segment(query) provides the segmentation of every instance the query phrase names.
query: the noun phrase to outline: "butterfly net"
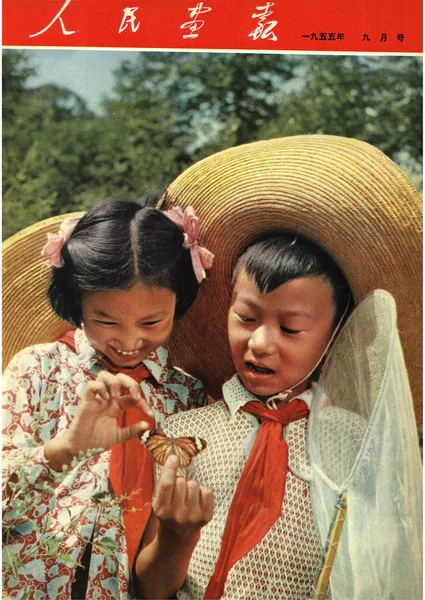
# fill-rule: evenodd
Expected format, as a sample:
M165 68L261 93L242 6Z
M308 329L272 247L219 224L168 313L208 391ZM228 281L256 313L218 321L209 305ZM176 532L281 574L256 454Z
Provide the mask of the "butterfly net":
M389 599L412 600L422 598L422 471L411 395L398 334L395 302L389 293L379 290L366 298L351 315L335 344L316 386L309 425L309 453L313 471L312 498L321 540L325 544L339 495L346 493L347 514L330 581L330 595L336 600L374 600Z

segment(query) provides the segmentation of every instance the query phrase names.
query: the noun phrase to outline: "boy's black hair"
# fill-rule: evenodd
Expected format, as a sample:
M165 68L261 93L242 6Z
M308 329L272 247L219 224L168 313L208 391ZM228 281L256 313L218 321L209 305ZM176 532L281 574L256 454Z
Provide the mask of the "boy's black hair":
M243 267L248 275L252 276L260 292L265 293L271 292L283 284L297 278L304 277L322 277L329 281L332 287L335 310L334 326L338 323L347 308L352 308L352 293L346 278L334 260L321 248L310 240L299 234L289 231L270 233L262 236L253 242L241 255L238 259L233 272L232 285Z
M145 197L144 203L130 199L107 200L92 207L78 222L70 238L60 252L65 265L59 268L53 267L48 292L50 304L57 315L78 328L82 322L82 299L85 294L116 289L129 289L138 281L148 285L171 289L176 293L175 319L181 317L193 303L199 286L194 273L189 249L183 248L184 235L182 229L159 210L151 207L160 199L160 192Z

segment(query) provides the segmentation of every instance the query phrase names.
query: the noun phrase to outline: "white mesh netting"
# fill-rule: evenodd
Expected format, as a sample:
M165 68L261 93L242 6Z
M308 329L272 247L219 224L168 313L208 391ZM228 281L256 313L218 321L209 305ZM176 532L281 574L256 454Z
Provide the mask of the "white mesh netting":
M312 597L315 577L339 496L344 492L347 497L347 515L327 594L334 600L419 600L422 596L422 471L410 390L397 330L395 302L387 292L376 291L365 299L354 311L334 345L318 383L313 388L312 410L309 419L291 423L285 432L289 448L289 467L282 515L261 542L229 571L223 598L230 600L307 599ZM239 411L231 419L225 403L219 402L211 406L172 417L164 423L164 431L173 437L196 435L207 440L208 447L193 460L190 476L213 490L215 498L214 518L203 530L190 564L187 580L178 597L182 599L201 599L211 577L218 554L228 511L243 465L258 428L255 418ZM233 407L237 408L246 401L244 390L235 388Z
M321 555L321 546L312 513L309 481L288 472L285 497L282 507L282 516L258 545L235 565L229 572L223 598L234 600L277 598L309 599ZM245 459L245 443L256 426L244 413L238 412L234 420L229 420L229 413L223 401L212 406L186 413L182 422L177 416L167 420L163 428L167 434L175 437L195 434L207 440L208 447L194 459L190 477L213 489L215 500L214 518L202 531L201 537L192 558L186 583L178 595L179 598L202 598L213 571L219 551L228 511ZM291 424L287 429L291 466L296 472L310 476L310 469L306 463L305 442L306 419Z
M312 496L316 519L323 543L326 539L337 498L344 491L347 496L347 515L331 578L331 596L337 600L379 600L384 599L413 600L422 598L422 471L410 390L397 330L395 302L388 293L378 290L366 298L354 311L334 346L315 391L309 425L309 454L313 471Z

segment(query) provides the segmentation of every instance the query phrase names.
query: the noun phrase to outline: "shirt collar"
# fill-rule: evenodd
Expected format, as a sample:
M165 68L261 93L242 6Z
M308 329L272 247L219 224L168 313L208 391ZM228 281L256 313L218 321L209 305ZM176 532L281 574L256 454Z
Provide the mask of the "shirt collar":
M258 401L257 397L244 387L238 375L236 374L227 382L223 386L223 398L230 413L231 421L235 418L236 413L246 404L251 401ZM312 395L312 390L309 389L295 397L305 401L309 408L311 407ZM289 401L295 400L294 398Z
M143 362L143 363L156 382L163 385L168 383L170 372L170 367L168 361L168 351L163 347L159 347L156 351L152 352ZM75 333L75 344L77 356L82 367L89 370L101 360L104 355L93 347L86 336L84 330L78 328Z

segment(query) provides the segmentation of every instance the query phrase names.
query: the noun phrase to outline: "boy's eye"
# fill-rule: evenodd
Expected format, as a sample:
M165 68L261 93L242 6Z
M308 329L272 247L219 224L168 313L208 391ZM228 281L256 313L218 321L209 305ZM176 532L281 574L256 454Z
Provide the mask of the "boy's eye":
M116 323L114 322L105 321L101 320L95 320L95 324L96 323L104 325L116 325Z
M300 330L291 329L287 327L283 326L281 326L281 330L285 333L290 334L295 334L300 333Z

